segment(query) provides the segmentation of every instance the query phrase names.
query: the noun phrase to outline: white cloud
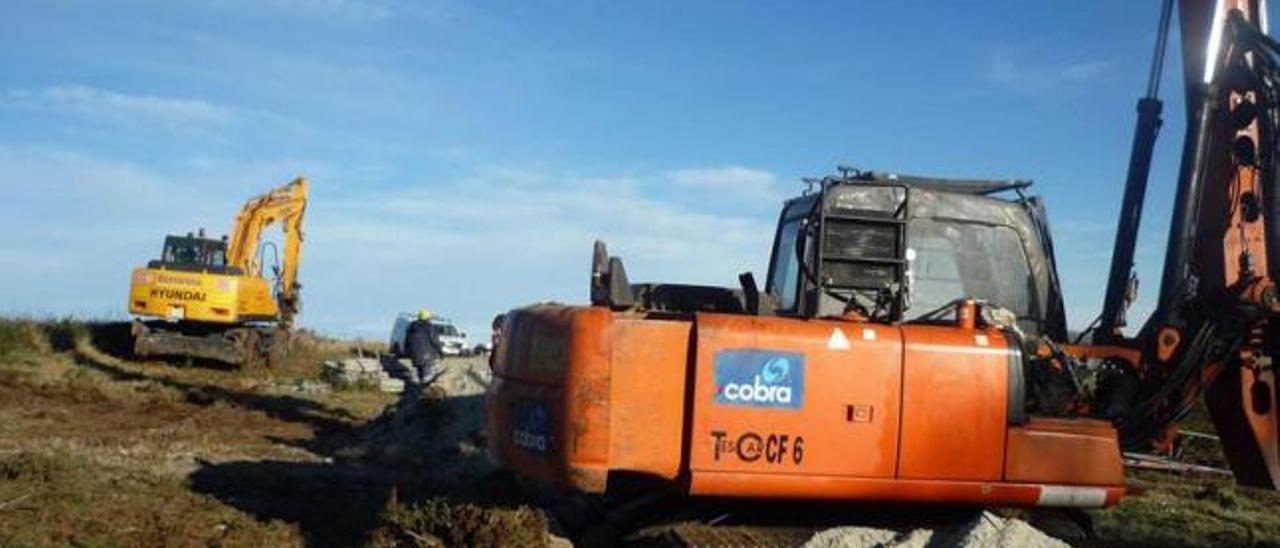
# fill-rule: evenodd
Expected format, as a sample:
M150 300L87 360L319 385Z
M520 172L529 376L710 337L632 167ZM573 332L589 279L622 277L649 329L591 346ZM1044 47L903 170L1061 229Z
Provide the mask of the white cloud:
M234 122L241 115L237 109L215 105L204 100L128 94L84 85L72 84L54 86L33 90L25 89L9 90L0 97L0 106L21 107L64 111L103 121L123 123L140 119L162 123L176 130L186 126L221 126Z
M344 20L349 21L380 21L392 18L397 13L390 2L374 0L204 0L205 5L215 8L229 8L237 10L249 10L258 11L269 9L286 13L293 16Z
M1103 75L1113 67L1112 61L1093 61L1087 62L1072 64L1062 68L1057 72L1060 79L1073 81L1080 80L1088 80Z
M95 157L69 150L0 145L0 185L7 197L0 202L0 262L5 265L7 283L0 287L0 312L70 315L122 315L130 268L157 253L164 233L189 230L201 225L220 230L231 220L230 199L214 199L212 188L190 180L171 178L134 164Z
M675 184L688 189L718 193L722 195L742 197L753 200L764 198L771 199L779 197L775 174L767 171L735 166L725 166L727 167L683 169L668 172L668 178Z
M205 7L238 12L260 13L267 10L275 13L268 13L272 18L289 17L331 23L380 23L399 18L409 18L418 23L427 22L452 22L471 10L470 4L451 0L198 0ZM186 3L198 3L190 0Z
M60 84L37 89L11 89L0 93L0 108L24 109L50 114L62 115L115 128L138 129L146 130L158 128L170 134L210 136L251 126L256 132L281 131L297 134L307 131L304 125L277 114L215 103L200 98L174 97L129 93L81 84Z
M983 75L986 80L990 82L1004 84L1012 83L1020 81L1020 68L1015 62L1013 58L1006 52L997 52L988 58L983 69Z
M600 237L609 243L611 252L624 258L632 281L658 281L734 285L737 273L752 269L761 277L772 234L772 221L688 209L644 193L646 182L638 179L575 177L563 174L483 169L477 178L418 186L412 190L343 198L340 208L326 208L319 195L309 213L314 220L308 233L315 247L313 268L326 270L326 278L311 285L342 284L324 293L364 293L363 302L350 305L346 311L363 318L426 306L460 318L463 324L479 330L494 313L539 300L586 301L591 242ZM377 276L376 288L363 289L370 284L369 275ZM512 181L494 176L509 172Z
M1017 87L1024 89L1037 90L1056 85L1087 82L1106 76L1114 67L1114 62L1109 60L1094 60L1064 64L1038 59L1034 62L1026 62L1019 51L1005 48L995 51L988 55L981 70L982 78L990 83Z
M540 300L585 302L592 240L602 237L625 262L632 280L735 285L738 272L751 269L762 278L773 229L773 217L724 214L671 202L657 183L667 181L665 173L625 178L585 177L565 172L475 168L471 177L442 180L415 180L374 188L345 186L338 171L314 177L305 231L306 241L300 272L304 301L302 324L328 332L382 337L396 311L429 307L454 318L471 334L482 337L493 314ZM130 269L154 257L163 235L204 226L216 234L226 230L242 200L286 180L303 161L274 160L250 164L220 161L179 162L172 172L63 149L34 149L0 145L0 186L13 198L0 203L0 260L7 265L6 283L0 286L0 312L95 315L121 314Z
M367 20L380 20L392 17L393 13L392 9L386 5L366 0L362 1L352 0L267 0L266 3L293 11L301 11L324 16L329 16Z

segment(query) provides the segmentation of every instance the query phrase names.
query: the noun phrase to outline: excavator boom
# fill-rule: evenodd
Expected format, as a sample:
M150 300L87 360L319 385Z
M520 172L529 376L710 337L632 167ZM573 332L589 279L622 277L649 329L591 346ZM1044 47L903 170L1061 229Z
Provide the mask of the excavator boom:
M293 181L248 201L237 216L232 232L227 254L229 263L244 270L250 276L262 276L262 267L258 253L264 230L276 223L280 223L285 237L284 255L278 277L277 298L281 306L281 313L286 320L298 311L297 272L304 235L302 229L307 200L308 182L303 176Z
M1267 258L1277 252L1275 175L1271 151L1275 151L1277 52L1276 43L1266 36L1266 0L1182 0L1178 2L1187 111L1187 127L1156 311L1133 340L1119 335L1123 314L1119 288L1128 282L1154 132L1140 101L1140 118L1100 329L1094 336L1095 343L1134 347L1143 353L1133 371L1137 381L1117 390L1130 391L1128 408L1118 419L1122 443L1128 450L1165 450L1175 437L1175 425L1203 394L1238 482L1273 489L1280 487L1275 380L1270 365L1277 333L1272 318L1276 311L1276 267ZM1157 49L1152 78L1157 83L1162 49ZM1147 104L1158 103L1149 90Z

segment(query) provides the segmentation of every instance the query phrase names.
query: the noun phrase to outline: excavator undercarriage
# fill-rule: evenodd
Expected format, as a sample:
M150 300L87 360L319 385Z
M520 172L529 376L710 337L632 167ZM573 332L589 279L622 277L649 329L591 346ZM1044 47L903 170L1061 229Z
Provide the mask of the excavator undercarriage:
M134 338L134 354L140 356L165 356L186 357L239 365L246 368L262 366L273 368L282 363L289 354L290 330L275 326L249 326L226 329L219 326L212 328L199 324L183 325L157 321L145 322L135 319L130 330Z

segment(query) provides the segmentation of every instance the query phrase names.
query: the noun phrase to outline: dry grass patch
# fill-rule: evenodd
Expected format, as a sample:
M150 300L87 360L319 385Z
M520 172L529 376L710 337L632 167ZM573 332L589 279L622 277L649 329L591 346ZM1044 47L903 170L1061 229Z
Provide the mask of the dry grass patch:
M189 491L180 478L151 475L144 470L105 466L68 452L22 452L0 456L0 546L282 546L300 544L297 532L283 523L261 523L210 498Z
M1130 471L1129 482L1142 490L1140 494L1126 498L1118 507L1093 513L1097 535L1107 546L1280 546L1280 493L1235 486L1231 479L1196 476L1182 476L1166 473L1142 471Z
M547 520L541 512L525 506L509 509L484 507L469 503L457 502L438 498L412 505L405 505L392 501L384 512L381 525L374 533L370 545L379 548L408 547L435 547L458 546L491 547L517 546L534 548L548 545Z

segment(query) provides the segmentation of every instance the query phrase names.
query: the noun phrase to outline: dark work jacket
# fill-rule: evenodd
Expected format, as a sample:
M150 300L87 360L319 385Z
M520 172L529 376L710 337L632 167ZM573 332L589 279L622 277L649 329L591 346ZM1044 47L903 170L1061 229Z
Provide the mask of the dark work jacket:
M421 320L414 320L406 329L406 347L409 357L416 362L420 360L437 360L443 355L437 327L429 322Z

